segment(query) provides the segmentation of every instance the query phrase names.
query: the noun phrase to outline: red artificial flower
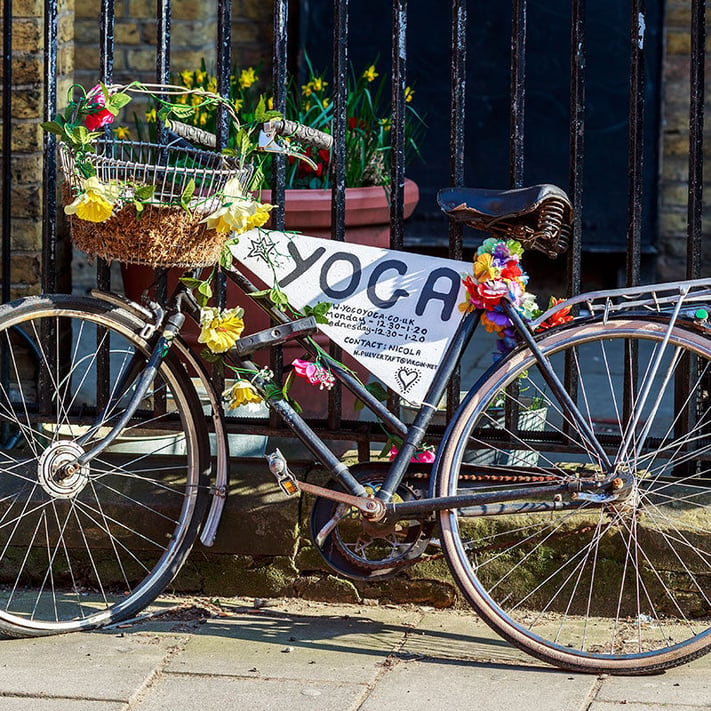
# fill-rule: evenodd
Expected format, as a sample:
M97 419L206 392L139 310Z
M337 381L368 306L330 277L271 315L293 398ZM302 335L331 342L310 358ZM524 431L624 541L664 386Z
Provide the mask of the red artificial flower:
M540 324L539 329L545 329L554 327L573 320L573 316L570 315L571 307L569 306L561 309L553 313L550 317ZM564 299L559 299L552 296L548 307L550 308L564 301Z
M502 270L501 273L501 279L507 279L512 280L522 275L522 271L520 267L516 261L510 260Z
M104 108L99 111L86 116L84 122L87 129L91 131L95 131L113 122L114 118L115 118L113 113L107 109Z

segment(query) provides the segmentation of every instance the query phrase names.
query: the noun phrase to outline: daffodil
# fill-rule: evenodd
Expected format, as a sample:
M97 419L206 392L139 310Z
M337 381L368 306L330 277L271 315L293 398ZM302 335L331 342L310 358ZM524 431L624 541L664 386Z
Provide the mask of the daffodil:
M368 82L374 82L375 78L380 75L376 72L375 64L372 64L363 72L362 77Z
M256 82L258 78L254 68L250 66L250 68L242 70L239 77L239 84L240 88L245 89L250 87Z
M226 403L228 409L235 409L240 406L254 404L262 402L262 398L257 392L252 384L247 380L242 379L237 381L228 389L223 394L223 399Z
M115 185L103 183L94 176L84 180L82 184L82 192L69 204L63 208L66 215L75 215L80 219L92 222L102 222L111 217L114 205L119 196L120 188Z
M130 138L130 132L128 127L123 126L119 126L114 129L114 134L117 139L121 140L125 140Z
M244 190L238 179L233 178L225 184L221 206L208 215L203 221L207 224L208 229L215 229L218 233L243 232L253 228L262 226L268 221L270 212L273 206L269 204L262 204L250 198L243 196Z
M180 79L184 86L188 88L192 88L193 74L190 70L186 70L180 73Z
M409 86L405 88L405 102L407 103L411 103L414 97L414 90L410 87Z
M221 311L214 307L203 307L200 314L200 334L198 338L198 343L204 343L212 353L223 353L232 348L240 336L244 328L243 309L238 307Z

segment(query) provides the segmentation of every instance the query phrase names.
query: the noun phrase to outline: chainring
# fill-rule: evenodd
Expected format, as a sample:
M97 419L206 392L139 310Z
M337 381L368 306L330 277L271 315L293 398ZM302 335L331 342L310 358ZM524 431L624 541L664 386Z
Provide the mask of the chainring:
M357 509L317 496L311 509L310 520L311 537L320 554L333 569L342 574L355 579L384 579L393 576L402 568L413 564L420 558L429 544L431 532L435 522L433 518L375 522L365 519ZM383 483L388 469L388 463L359 463L349 469L355 478L371 493L375 493ZM405 480L395 492L394 500L413 500L421 497L415 481L411 484ZM316 543L318 534L335 516L338 521L320 546ZM332 480L327 486L335 490L343 491L343 486Z

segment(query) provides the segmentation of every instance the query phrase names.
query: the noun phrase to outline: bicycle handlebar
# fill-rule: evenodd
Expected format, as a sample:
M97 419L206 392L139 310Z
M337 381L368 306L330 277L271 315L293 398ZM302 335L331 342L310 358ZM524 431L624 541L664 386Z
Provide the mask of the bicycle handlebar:
M282 119L273 121L266 125L279 134L286 137L293 138L304 144L310 145L318 149L330 150L333 143L332 136L316 129L290 120ZM218 146L215 134L193 126L177 121L169 120L167 127L175 135L192 143L214 149Z

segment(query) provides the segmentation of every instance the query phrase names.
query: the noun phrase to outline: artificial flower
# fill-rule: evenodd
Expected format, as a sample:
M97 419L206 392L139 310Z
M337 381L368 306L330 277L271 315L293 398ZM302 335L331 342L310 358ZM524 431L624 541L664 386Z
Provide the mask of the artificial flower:
M223 353L232 348L240 336L244 328L243 309L238 307L222 311L214 307L203 307L200 314L200 324L201 330L198 339L198 343L204 343L212 353Z
M90 131L95 131L113 122L115 116L109 109L103 108L97 112L89 114L85 117L84 121L86 128Z
M434 451L426 446L425 447L415 452L410 461L414 463L433 463L436 457ZM392 446L389 453L390 462L394 460L399 452L399 450L396 446Z
M102 183L95 175L82 181L82 192L69 204L63 208L66 215L75 215L80 219L96 223L105 221L112 216L114 205L119 195L119 188L113 184Z
M226 403L228 409L233 409L245 405L256 404L262 402L262 398L249 381L241 378L223 393L223 399Z
M539 325L539 329L545 329L560 325L569 321L573 320L573 316L570 314L571 308L570 306L559 309L555 312L547 319ZM565 301L551 296L549 304L549 309Z
M335 378L331 373L320 365L316 363L299 359L293 359L292 364L295 374L305 379L312 385L319 385L320 389L331 389L335 383Z

